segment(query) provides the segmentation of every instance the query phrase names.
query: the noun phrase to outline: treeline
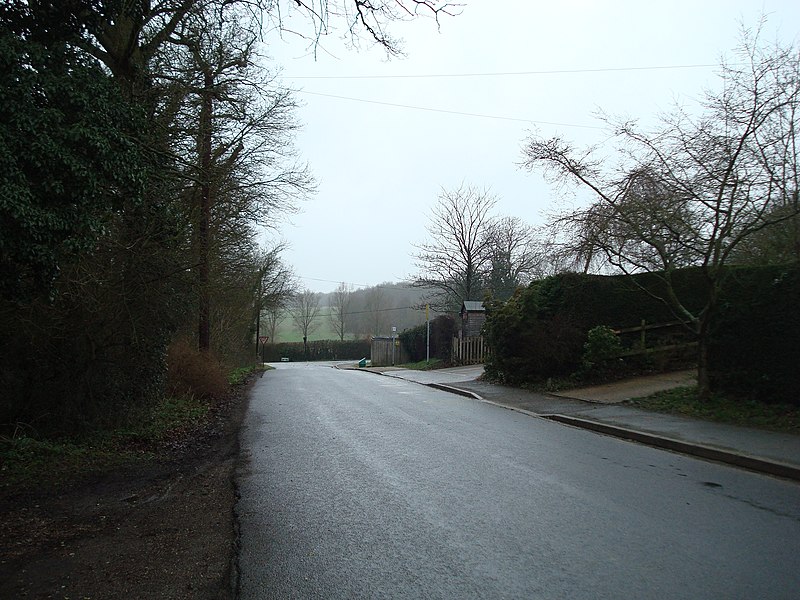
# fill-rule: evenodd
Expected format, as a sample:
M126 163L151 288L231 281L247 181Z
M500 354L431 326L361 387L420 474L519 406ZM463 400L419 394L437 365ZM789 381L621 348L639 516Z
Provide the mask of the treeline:
M415 326L425 321L425 291L406 282L394 283L385 282L376 286L353 290L346 312L345 332L355 337L364 337L390 335L394 326L399 332ZM323 298L322 305L330 307L335 306L332 292Z
M296 160L293 149L295 103L290 92L274 83L274 74L264 67L262 33L267 22L281 29L283 15L296 15L321 36L332 30L329 17L349 14L349 0L326 1L322 11L296 3L255 0L166 0L162 2L33 2L10 0L0 5L0 274L0 427L13 431L64 432L118 424L143 415L170 390L193 390L185 381L168 380L187 376L223 378L226 366L254 360L255 327L261 313L286 301L292 277L281 259L281 247L260 248L255 233L295 206L314 186L306 166ZM376 2L361 8L359 24L346 23L353 33L384 31L386 23L408 15L393 3ZM390 36L372 40L397 53ZM167 365L169 358L196 366Z
M386 282L379 285L356 289L351 284L341 283L334 292L324 294L305 290L295 293L279 306L273 306L264 312L262 332L272 340L278 342L287 341L287 332L293 332L292 339L300 339L305 336L309 339L368 339L373 336L391 335L393 326L399 332L424 322L427 290L404 282L394 283ZM431 319L436 313L431 310Z
M285 91L269 85L269 74L255 62L260 21L239 3L189 2L160 6L101 3L89 6L11 1L0 12L0 53L3 100L0 161L3 197L0 284L0 384L4 388L0 423L61 431L116 424L140 416L171 387L186 387L184 381L168 381L168 374L190 372L175 366L168 371L166 359L203 362L202 377L223 380L225 369L250 358L257 305L285 288L278 248L263 250L256 242L256 227L273 222L313 186L310 176L292 155L294 99ZM203 357L168 350L182 338Z

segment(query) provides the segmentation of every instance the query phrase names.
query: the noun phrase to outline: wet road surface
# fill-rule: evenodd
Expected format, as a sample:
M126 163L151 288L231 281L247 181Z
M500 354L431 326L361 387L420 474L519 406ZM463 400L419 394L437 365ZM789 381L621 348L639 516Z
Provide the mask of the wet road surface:
M674 454L572 428L397 379L314 364L289 363L267 373L255 386L241 446L245 460L239 474L240 549L238 559L240 598L796 598L800 583L800 485Z

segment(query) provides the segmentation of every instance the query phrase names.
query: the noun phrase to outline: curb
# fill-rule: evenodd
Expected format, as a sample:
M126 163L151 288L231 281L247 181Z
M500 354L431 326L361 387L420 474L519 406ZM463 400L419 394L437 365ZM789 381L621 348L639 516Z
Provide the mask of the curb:
M486 399L474 392L445 384L437 383L426 383L421 385L462 396L534 417L542 418L563 424L584 429L653 447L723 463L759 473L800 481L800 466L755 457L700 444L687 442L591 420L558 414L541 414ZM383 375L383 373L371 371L376 374Z
M537 415L553 421L640 443L651 446L728 464L753 471L790 479L800 482L800 466L793 465L754 457L699 444L686 442L603 423L575 417L557 414Z
M448 392L480 401L484 401L484 399L479 395L473 392L455 387L446 384L436 383L428 383L423 385L439 390Z

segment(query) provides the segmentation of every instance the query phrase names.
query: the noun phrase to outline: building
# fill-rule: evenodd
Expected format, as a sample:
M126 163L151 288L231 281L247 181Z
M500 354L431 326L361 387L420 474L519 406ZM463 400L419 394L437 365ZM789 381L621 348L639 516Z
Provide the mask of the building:
M481 335L481 330L485 321L485 308L482 302L476 301L463 301L460 313L462 321L461 328L459 334L461 338L477 337Z

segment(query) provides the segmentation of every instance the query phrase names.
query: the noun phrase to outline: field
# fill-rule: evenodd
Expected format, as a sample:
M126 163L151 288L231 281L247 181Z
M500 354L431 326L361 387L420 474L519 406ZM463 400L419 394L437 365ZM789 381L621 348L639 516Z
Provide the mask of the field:
M338 339L338 335L334 332L329 319L329 313L330 309L327 307L321 307L315 322L317 326L308 336L308 341L321 340L333 340ZM302 335L287 312L285 317L279 324L276 330L275 343L286 342L302 342ZM353 335L347 335L345 339L351 339Z

